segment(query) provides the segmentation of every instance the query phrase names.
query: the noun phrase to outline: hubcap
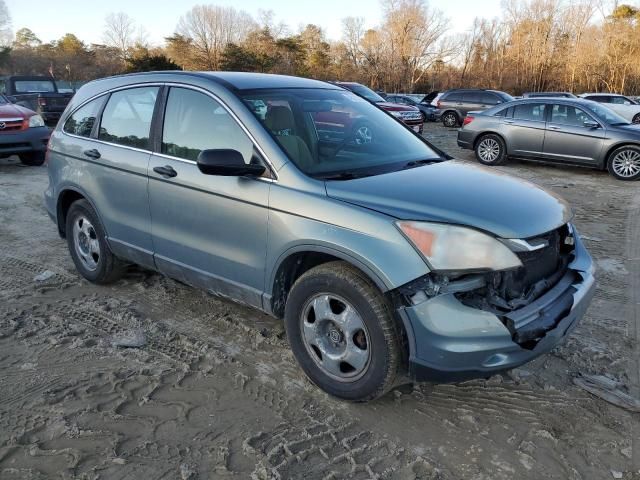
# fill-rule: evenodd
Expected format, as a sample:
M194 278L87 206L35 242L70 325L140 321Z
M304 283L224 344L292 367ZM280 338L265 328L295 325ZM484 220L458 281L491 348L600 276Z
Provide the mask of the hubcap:
M326 374L332 378L342 382L352 382L362 377L367 371L370 361L370 345L368 333L365 325L359 313L345 299L333 294L321 293L310 298L303 309L300 323L303 342L309 355L317 366Z
M633 177L640 173L640 153L634 150L623 150L614 157L612 161L612 166L615 173L621 177L628 178Z
M497 141L493 139L489 138L481 141L478 147L478 154L483 161L488 162L494 162L498 157L500 153L500 147Z
M372 133L371 129L367 126L361 126L356 130L355 139L355 143L359 145L371 143L372 139Z
M100 246L95 229L88 219L84 216L80 216L76 220L73 227L73 236L75 249L78 256L86 268L91 271L96 270L100 257Z

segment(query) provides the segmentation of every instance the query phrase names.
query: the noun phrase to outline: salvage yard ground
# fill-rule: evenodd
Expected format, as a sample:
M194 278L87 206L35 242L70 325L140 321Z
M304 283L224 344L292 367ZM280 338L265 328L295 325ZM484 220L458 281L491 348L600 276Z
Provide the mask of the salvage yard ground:
M586 392L574 383L582 375L609 375L617 389L640 399L639 359L640 311L640 183L618 182L604 172L513 162L498 170L537 183L565 197L575 209L575 222L597 262L599 287L589 312L568 342L548 355L510 373L458 385L417 385L412 392L394 392L370 404L349 404L330 398L306 381L291 355L281 322L150 272L134 269L121 281L109 287L94 287L77 274L65 246L41 203L47 180L46 168L28 168L14 158L0 160L0 479L219 479L274 478L340 479L344 478L451 479L576 479L640 478L640 416ZM463 161L474 161L472 153L456 148L456 132L430 123L424 134L437 145Z

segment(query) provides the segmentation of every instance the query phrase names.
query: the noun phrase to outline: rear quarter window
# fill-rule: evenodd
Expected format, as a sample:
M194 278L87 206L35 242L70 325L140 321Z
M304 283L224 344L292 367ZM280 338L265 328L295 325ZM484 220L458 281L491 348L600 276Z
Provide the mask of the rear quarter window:
M103 96L87 103L75 111L66 121L63 128L63 131L70 134L89 138L93 129L97 117L106 97Z

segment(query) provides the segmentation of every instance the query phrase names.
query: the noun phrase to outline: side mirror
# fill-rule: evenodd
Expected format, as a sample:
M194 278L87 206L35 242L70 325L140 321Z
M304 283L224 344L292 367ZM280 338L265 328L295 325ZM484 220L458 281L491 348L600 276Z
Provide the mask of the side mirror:
M11 103L15 103L17 99L15 96L9 96L7 97L8 99Z
M600 124L594 121L588 121L590 120L586 121L583 124L585 128L594 129L600 128Z
M259 176L263 174L265 170L265 166L258 164L246 164L241 153L236 150L228 149L211 149L201 151L197 158L197 166L201 172L208 175L229 176Z
M624 105L631 105L631 102L627 101L624 101Z

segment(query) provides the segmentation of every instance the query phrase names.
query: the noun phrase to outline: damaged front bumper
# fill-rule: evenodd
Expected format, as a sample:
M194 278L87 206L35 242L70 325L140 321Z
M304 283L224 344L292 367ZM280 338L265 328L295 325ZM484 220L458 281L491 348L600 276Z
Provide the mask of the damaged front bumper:
M525 306L502 315L463 304L454 293L443 293L416 305L399 307L398 312L405 325L410 349L409 368L410 376L417 381L454 382L477 378L485 378L495 373L517 367L551 350L565 339L585 313L595 292L594 268L592 258L576 234L574 256L562 278L549 290L537 299Z

